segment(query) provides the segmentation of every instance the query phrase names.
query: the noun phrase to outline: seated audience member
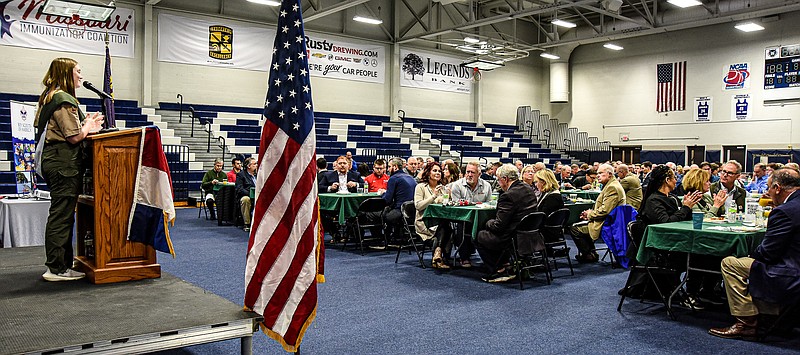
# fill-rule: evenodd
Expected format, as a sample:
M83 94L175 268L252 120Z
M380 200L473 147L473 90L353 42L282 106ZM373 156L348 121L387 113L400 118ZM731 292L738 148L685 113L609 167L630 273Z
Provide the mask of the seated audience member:
M514 279L516 275L511 272L510 264L508 266L510 245L517 226L524 217L535 210L536 200L531 189L519 180L518 170L514 165L506 164L498 168L497 175L500 186L505 192L500 195L497 204L496 217L486 222L486 229L478 232L475 244L489 274L481 279L487 282L502 282Z
M771 175L773 171L777 170L783 167L780 163L768 163L770 164L766 164L766 175ZM797 165L797 163L787 163L786 167L791 164Z
M213 168L206 172L201 181L201 187L206 195L205 200L211 220L216 219L215 198L213 189L215 184L227 182L227 175L222 171L223 167L223 163L222 159L215 159Z
M365 163L361 163L358 165L357 172L362 179L370 175L369 166Z
M633 173L629 172L627 164L619 164L616 168L617 177L625 193L626 199L626 203L634 207L638 212L643 197L641 185L639 179Z
M537 170L536 170L534 165L526 165L522 170L521 175L521 181L530 187L534 193L538 200L541 193L537 190L534 179L534 175Z
M335 170L333 171L326 172L319 181L318 190L319 193L344 191L348 191L353 193L357 192L358 186L364 182L356 172L350 171L350 166L349 162L345 156L339 156L334 165Z
M452 232L449 221L443 220L437 226L429 229L423 220L424 211L430 204L442 202L446 187L441 182L441 169L439 164L435 162L429 162L424 166L422 174L423 181L416 185L414 196L414 202L416 210L415 221L415 230L423 240L433 239L433 248L432 267L439 269L450 269L448 263L444 260L443 249L447 247Z
M515 161L515 165L517 168L520 173L524 167L524 163L520 160L516 160L518 161Z
M386 172L386 161L383 159L377 159L373 164L373 173L364 178L365 181L368 185L368 192L372 193L381 190L386 190L388 181L390 177Z
M790 162L785 165L785 168L794 169L792 170L800 171L800 165L797 164L799 163Z
M345 158L346 156L347 159L351 164L350 170L358 171L358 164L354 159L352 154L350 151L346 151Z
M242 161L237 157L236 157L231 160L232 166L232 170L227 173L227 182L235 183L237 174L242 171Z
M751 339L755 338L760 315L776 315L780 306L788 306L800 300L800 232L800 173L792 169L780 169L773 172L768 181L768 194L776 206L770 214L765 235L761 243L749 257L738 258L730 256L723 259L721 266L730 312L736 319L736 323L726 328L711 328L709 334L724 338Z
M766 164L760 163L756 163L753 168L753 180L747 185L744 188L746 191L759 193L762 194L767 192L767 180L768 178Z
M431 162L435 162L436 160L432 157L429 156L425 158L425 162L426 164Z
M409 157L404 168L405 173L412 177L416 178L418 167L417 161L415 157L411 156L412 157Z
M454 163L441 164L442 170L443 175L441 183L446 187L455 181L458 180L461 173L459 167ZM424 183L424 178L423 181Z
M550 170L539 170L534 175L535 184L541 195L537 200L536 211L546 213L544 214L549 215L555 211L564 208L564 202L559 190L555 175Z
M692 169L684 177L684 189L687 195L698 191L703 193L703 198L699 200L697 204L692 208L693 212L703 212L706 218L717 217L719 209L724 205L727 198L726 191L720 191L712 197L710 193L710 188L711 184L709 171L700 169Z
M491 201L492 195L491 185L486 181L479 178L480 170L480 164L476 161L471 161L465 166L464 177L454 182L450 186L450 199L454 201L466 200L471 203L485 203ZM470 257L474 252L474 248L471 238L463 235L463 228L459 228L456 237L456 242L460 244L458 252L459 254L461 266L466 268L471 267Z
M318 184L323 174L328 171L327 168L327 162L325 158L321 157L316 160L317 170L317 182Z
M417 184L416 179L406 173L403 169L404 161L400 158L394 158L389 161L388 171L390 177L387 183L387 189L378 191L386 202L387 206L383 213L384 221L389 229L393 230L390 235L393 239L399 239L402 232L402 226L404 222L401 209L403 203L414 199L415 188Z
M576 164L572 164L570 167L571 171L571 175L573 176L573 179L579 177L577 176L585 175L585 171L584 173L580 168L580 166Z
M561 185L565 187L566 188L572 188L573 186L572 187L573 178L571 170L564 166L561 171L560 181Z
M573 181L572 186L577 189L588 190L592 188L598 175L597 170L591 169L583 175L576 177Z
M711 195L715 195L720 191L725 191L727 194L727 199L725 203L725 208L719 209L717 212L717 216L723 216L727 210L732 207L739 211L743 211L747 192L741 187L736 185L736 181L739 177L741 170L741 165L733 159L723 165L719 181L710 185L710 191Z
M711 180L712 184L719 181L720 179L720 170L719 172L720 167L719 164L715 163L710 163Z
M481 175L481 179L491 182L496 180L496 170L503 164L499 162L494 162L487 166L486 171Z
M594 242L600 238L601 229L608 214L615 208L625 203L625 193L621 185L613 176L613 166L606 164L602 164L599 168L598 181L603 184L603 188L598 196L593 208L585 211L581 213L580 218L585 221L574 224L570 229L572 236L579 253L575 259L582 263L597 262L600 256L595 252Z
M237 175L236 186L237 199L240 203L241 211L244 222L244 231L249 233L250 229L251 217L252 202L250 198L250 189L256 187L256 172L258 165L257 159L252 158L247 158L244 163L247 167Z

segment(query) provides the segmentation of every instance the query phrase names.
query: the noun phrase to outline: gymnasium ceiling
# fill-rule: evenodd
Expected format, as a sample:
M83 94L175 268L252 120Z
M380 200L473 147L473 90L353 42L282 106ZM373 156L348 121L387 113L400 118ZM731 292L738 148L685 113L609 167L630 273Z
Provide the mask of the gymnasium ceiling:
M703 5L686 8L680 8L663 0L385 0L301 0L306 30L358 38L365 38L385 43L450 50L492 61L506 61L546 52L571 51L576 45L612 41L626 38L727 23L733 25L749 20L768 26L770 22L780 21L780 14L800 10L800 0L701 0ZM267 24L276 24L277 8L249 3L245 0L140 0L136 1L117 1L118 4L132 3L141 5L147 3L157 8L177 10L200 14L215 15ZM384 22L378 26L352 21L355 15L380 18ZM564 28L550 23L556 19L568 21L578 25L573 28ZM482 41L477 44L465 43L464 37L472 37Z

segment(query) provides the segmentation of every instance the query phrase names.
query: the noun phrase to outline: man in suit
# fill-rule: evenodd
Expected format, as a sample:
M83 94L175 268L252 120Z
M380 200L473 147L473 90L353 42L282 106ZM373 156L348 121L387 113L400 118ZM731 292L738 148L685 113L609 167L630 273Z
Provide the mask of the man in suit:
M241 211L244 221L244 231L249 233L250 229L252 204L250 197L250 189L255 187L256 183L256 171L258 163L256 159L250 157L245 159L245 169L239 172L236 177L236 183L235 187L237 195L237 198L240 202Z
M363 181L359 174L350 170L350 161L344 156L339 156L334 164L335 170L333 171L327 172L319 178L318 193L344 191L348 191L353 193L357 192L358 185L363 184Z
M642 190L640 182L637 176L629 171L627 164L619 164L616 168L617 177L625 192L626 199L626 203L632 206L637 210L639 209L643 198Z
M744 209L745 201L747 193L744 189L736 184L736 180L739 178L741 170L741 164L734 160L731 160L723 165L719 181L711 184L710 189L711 196L716 196L721 190L726 192L727 196L725 204L725 208L720 208L717 213L717 216L721 216L725 214L728 208L735 207L739 211Z
M599 166L597 179L603 185L603 189L598 196L593 209L587 210L581 213L580 218L585 221L574 224L570 229L574 241L579 252L576 258L579 262L585 263L598 261L599 257L595 251L594 242L600 238L600 233L605 219L613 209L625 203L626 197L624 190L620 183L614 177L613 167L608 164L603 164Z
M584 173L584 175L579 176L575 177L571 185L576 189L588 190L591 189L594 182L597 177L597 171L593 169L590 169Z
M393 239L398 239L401 232L401 227L404 222L401 209L403 203L414 200L414 192L417 184L415 178L407 173L403 168L404 163L402 158L394 158L389 161L388 168L388 173L390 177L387 182L387 186L385 190L381 189L377 191L386 202L387 206L383 212L383 219L387 226L392 231L390 235ZM375 220L380 217L380 213L376 215L372 215L371 219Z
M776 207L770 213L766 232L762 242L750 256L738 258L730 256L722 260L721 268L731 314L736 318L736 323L726 328L711 328L709 334L724 338L751 339L757 336L758 314L776 314L780 306L789 305L800 298L800 232L800 173L792 169L780 169L773 172L768 181L768 193Z
M495 218L486 222L486 229L478 232L475 245L489 272L482 280L493 283L511 280L516 277L511 271L509 266L505 266L508 260L508 253L512 236L523 217L535 211L536 199L531 188L519 180L519 171L514 165L506 164L498 169L496 175L501 188L505 193L501 194L497 202Z

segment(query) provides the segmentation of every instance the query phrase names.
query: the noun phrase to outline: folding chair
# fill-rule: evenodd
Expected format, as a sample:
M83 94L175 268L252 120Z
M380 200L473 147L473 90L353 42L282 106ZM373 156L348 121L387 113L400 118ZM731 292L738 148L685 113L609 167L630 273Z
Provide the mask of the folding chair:
M625 299L633 287L632 283L643 271L647 276L647 280L643 289L642 294L646 294L647 288L652 284L655 288L658 295L666 309L669 316L674 320L676 317L673 312L664 293L653 275L653 272L668 274L673 274L679 271L675 269L659 265L658 257L653 257L647 264L643 265L633 260L630 266L630 271L625 285L621 292L621 297L616 311L621 312L621 308ZM630 248L638 251L640 242L644 233L645 226L639 221L630 221L627 226ZM643 296L641 302L645 301ZM628 254L633 256L633 253Z
M208 214L208 208L205 201L206 199L206 194L204 190L205 189L200 188L200 196L197 203L200 208L198 211L198 217L196 218L200 218L201 214L205 211L205 219L207 220L209 219Z
M552 260L553 269L558 270L557 259L560 258L566 259L570 269L571 276L575 276L569 253L570 249L566 242L565 236L565 232L569 225L568 221L570 213L569 209L564 208L553 212L546 218L541 229L544 239L548 258ZM551 254L550 250L560 255ZM552 270L551 277L552 279Z
M523 273L538 268L543 268L545 272L546 283L549 285L552 278L549 267L549 262L547 257L544 239L540 233L540 229L545 219L546 215L542 212L533 212L524 217L518 225L512 236L512 247L513 267L520 282L520 290L524 289Z
M358 209L357 216L351 219L348 223L354 230L355 236L358 238L361 254L364 255L364 228L381 228L385 247L386 243L386 234L383 230L385 225L383 219L382 213L386 205L386 201L380 197L374 197L362 201ZM377 213L381 216L376 220L372 220L371 214ZM344 242L342 247L343 251L348 242ZM373 236L373 240L378 238Z
M396 257L395 263L397 263L401 252L404 248L408 248L409 253L410 255L412 247L417 255L421 266L424 270L425 267L423 257L425 252L426 244L416 232L415 226L416 210L414 203L414 201L406 201L401 206L401 211L404 219L403 228L403 232L408 238L406 243L399 246Z
M800 300L782 309L780 313L771 325L759 333L758 339L760 342L764 342L768 336L781 329L792 329L791 327L797 326L800 322L798 322L798 316L800 316Z

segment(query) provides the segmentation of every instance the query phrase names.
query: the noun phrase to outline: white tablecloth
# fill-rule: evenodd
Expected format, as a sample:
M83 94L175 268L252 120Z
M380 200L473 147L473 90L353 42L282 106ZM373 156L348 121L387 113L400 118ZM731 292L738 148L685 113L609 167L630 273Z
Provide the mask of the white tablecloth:
M50 204L50 200L22 199L10 199L6 198L0 200L0 234L2 234L4 248L14 247L35 246L39 246L44 245L44 235Z

